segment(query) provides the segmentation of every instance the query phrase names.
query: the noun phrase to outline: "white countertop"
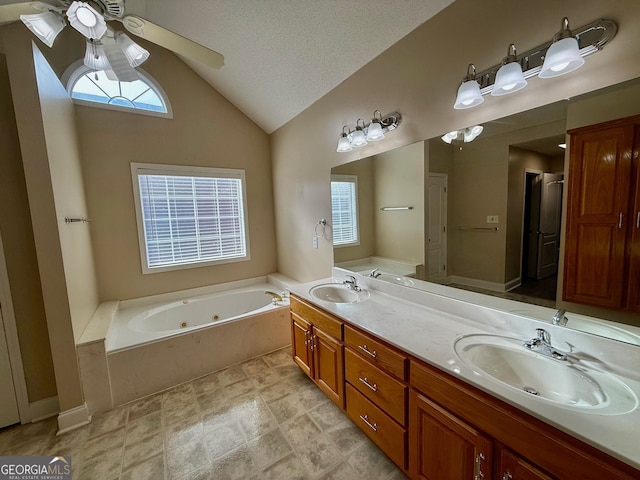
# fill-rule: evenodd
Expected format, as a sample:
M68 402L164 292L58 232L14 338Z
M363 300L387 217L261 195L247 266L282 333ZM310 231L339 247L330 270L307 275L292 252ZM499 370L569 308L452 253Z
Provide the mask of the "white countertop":
M329 278L307 283L298 283L277 274L271 281L279 281L292 292L344 320L382 339L404 351L564 431L640 470L640 410L638 405L628 413L616 415L598 413L584 409L565 406L534 396L501 383L485 375L480 375L460 360L453 349L454 341L460 336L479 333L504 335L524 340L534 338L536 328L543 328L550 333L552 345L560 350L566 351L586 365L598 364L600 368L612 373L629 386L636 396L640 398L640 347L568 329L538 320L435 294L394 285L374 279L358 276L358 284L370 292L369 300L353 304L337 304L316 299L309 294L310 288L321 283L338 282L344 278Z

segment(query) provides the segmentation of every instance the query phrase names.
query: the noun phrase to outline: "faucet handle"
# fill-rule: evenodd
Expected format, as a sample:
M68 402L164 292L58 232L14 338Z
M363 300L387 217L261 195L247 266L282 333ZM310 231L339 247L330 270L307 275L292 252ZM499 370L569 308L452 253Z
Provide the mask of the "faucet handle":
M537 330L536 328L537 339L543 342L549 343L550 341L550 334L545 329L539 328Z

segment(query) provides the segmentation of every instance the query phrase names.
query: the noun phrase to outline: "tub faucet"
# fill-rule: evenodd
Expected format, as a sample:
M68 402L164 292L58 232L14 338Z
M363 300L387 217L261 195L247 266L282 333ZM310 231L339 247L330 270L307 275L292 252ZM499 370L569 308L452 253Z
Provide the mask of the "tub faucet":
M281 295L271 291L265 291L266 296L267 295L271 295L272 297L272 303L273 305L277 305L278 303L283 301L283 297Z
M567 311L563 309L559 309L554 315L552 319L553 326L554 325L566 326L568 320L566 316L565 317L566 312Z
M376 278L380 276L381 274L381 272L379 272L379 268L375 268L367 275L370 277Z
M530 350L553 358L557 360L567 360L567 354L558 350L551 345L550 335L545 329L536 329L536 338L524 342L524 347Z
M361 290L361 288L357 285L357 281L354 275L347 275L347 279L343 282L347 287L349 289L357 292Z

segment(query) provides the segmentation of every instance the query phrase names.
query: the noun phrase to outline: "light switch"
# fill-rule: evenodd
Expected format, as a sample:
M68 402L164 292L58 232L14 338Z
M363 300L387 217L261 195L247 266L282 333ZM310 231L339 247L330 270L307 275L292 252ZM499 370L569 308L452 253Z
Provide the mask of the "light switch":
M491 223L495 224L499 223L499 216L497 215L488 215L487 218L486 223Z

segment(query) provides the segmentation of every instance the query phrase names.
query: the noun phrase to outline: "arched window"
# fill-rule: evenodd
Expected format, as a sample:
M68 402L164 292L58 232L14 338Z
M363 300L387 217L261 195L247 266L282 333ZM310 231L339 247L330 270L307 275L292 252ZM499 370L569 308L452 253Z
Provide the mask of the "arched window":
M71 65L64 74L63 79L66 79L67 90L74 102L84 105L150 115L172 118L172 114L170 104L161 87L146 73L139 68L136 69L139 75L139 79L132 82L122 82L110 79L105 71L95 71L84 65L81 60Z

